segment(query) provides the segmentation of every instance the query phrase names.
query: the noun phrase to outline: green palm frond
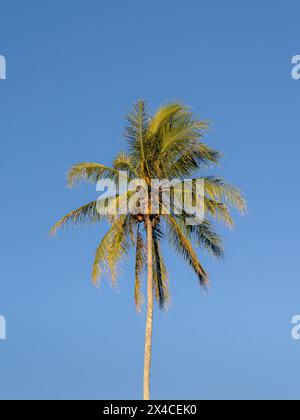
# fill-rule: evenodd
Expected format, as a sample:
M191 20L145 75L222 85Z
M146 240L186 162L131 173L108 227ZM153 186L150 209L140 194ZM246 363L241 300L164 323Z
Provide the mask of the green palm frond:
M245 214L247 207L245 199L242 193L235 187L227 183L223 179L212 177L204 177L200 178L195 178L190 180L180 181L174 186L173 191L182 193L182 197L186 193L190 194L191 191L187 188L192 188L192 194L194 201L196 198L194 187L197 181L203 182L204 192L204 197L203 195L205 213L215 219L229 227L234 227L234 221L230 212L229 206L238 210L241 214Z
M147 260L146 253L146 249L143 238L138 229L136 240L136 250L135 273L135 305L138 312L140 312L144 300L141 289L142 285L142 275L145 269Z
M214 231L210 222L206 220L201 223L202 224L196 225L186 225L187 232L193 241L198 245L208 251L212 255L217 258L220 259L224 257L224 249L221 236Z
M234 225L234 221L230 213L230 211L227 205L222 202L220 202L204 197L204 202L205 214L206 216L210 216L211 218L216 220L221 223L225 224L228 228L232 228Z
M80 163L73 166L69 172L67 178L69 188L70 187L75 187L76 183L85 182L97 183L102 177L115 178L118 173L115 169L109 167L98 163Z
M94 224L102 220L102 219L97 210L97 201L93 201L71 212L58 221L53 227L50 232L50 236L55 236L60 229L64 229L67 224L71 224L75 226L82 223L90 223Z
M128 124L125 130L125 135L128 141L133 164L141 174L141 175L145 174L145 170L147 169L148 147L149 139L149 117L144 100L139 100L135 106L131 114L127 118Z
M202 143L196 142L198 143L193 144L190 148L180 155L178 159L173 160L170 162L170 166L164 165L165 173L164 175L170 178L182 178L191 176L202 167L206 167L212 165L218 165L221 156L219 152Z
M162 232L157 225L153 230L153 259L154 263L153 266L153 273L154 287L156 296L160 309L166 309L170 298L169 287L169 281L167 268L162 255L161 250L160 240L162 236Z
M203 133L208 127L207 122L201 121L197 121L193 120L191 113L186 115L182 116L175 122L170 126L169 130L167 130L162 139L161 156L164 156L170 153L174 156L181 155L187 151L202 137Z
M182 254L185 259L190 265L193 269L197 275L200 283L204 288L208 287L209 283L207 274L201 265L199 261L196 253L187 235L186 229L176 221L174 217L170 215L165 216L167 222L169 226L169 234L172 244L178 252Z

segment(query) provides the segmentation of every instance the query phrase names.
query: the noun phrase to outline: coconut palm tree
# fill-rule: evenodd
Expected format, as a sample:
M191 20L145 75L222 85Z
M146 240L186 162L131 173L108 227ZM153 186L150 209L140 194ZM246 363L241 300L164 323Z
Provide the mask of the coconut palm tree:
M108 222L109 229L96 250L92 276L93 282L97 285L101 276L105 271L109 272L112 283L116 282L119 261L134 247L135 253L135 280L134 295L136 308L140 312L143 302L142 283L143 273L147 270L147 303L144 363L144 400L150 400L150 376L152 345L153 303L155 297L161 309L166 309L169 299L169 285L167 268L161 250L161 243L165 238L181 254L197 276L201 286L206 289L209 285L208 275L197 257L196 247L208 252L217 258L222 258L224 252L221 238L214 230L213 220L223 222L230 227L234 224L230 211L230 206L242 213L246 211L246 202L241 192L233 186L214 176L196 176L200 170L219 163L220 154L201 140L208 127L207 123L194 117L190 109L180 103L171 103L161 107L153 116L149 114L144 100L139 100L128 117L125 134L128 144L128 151L117 156L111 167L96 163L79 163L72 167L68 175L68 184L71 188L81 181L97 183L102 180L118 181L120 173L125 173L130 181L137 178L145 182L147 203L146 208L139 201L140 211L121 213L121 200L132 198L132 191L120 191L114 196L93 201L66 215L51 230L52 235L68 224ZM181 194L185 192L184 179L189 179L192 186L199 179L204 183L203 199L205 216L200 223L191 224L186 221L190 215L184 210L180 213L175 211L174 196L175 189L181 189ZM153 179L179 180L172 187L173 194L170 194L170 208L166 210L161 193L155 207L151 201L151 183ZM116 209L114 213L109 211L105 214L99 211L99 204ZM197 197L192 187L193 200Z

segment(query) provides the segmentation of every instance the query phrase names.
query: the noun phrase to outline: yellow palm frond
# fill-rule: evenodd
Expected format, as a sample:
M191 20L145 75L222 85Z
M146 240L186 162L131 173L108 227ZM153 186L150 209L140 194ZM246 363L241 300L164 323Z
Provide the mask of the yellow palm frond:
M52 228L50 232L50 236L55 236L59 230L65 228L67 224L71 224L76 226L80 223L94 223L98 222L102 219L97 210L97 201L93 201L69 213L57 222Z
M128 234L128 226L129 216L125 215L122 215L115 220L107 233L102 240L96 251L93 267L92 278L94 283L96 284L100 278L103 270L109 271L113 284L116 280L116 271L117 265L121 259L127 252L129 247Z
M172 118L180 113L188 111L188 108L180 103L178 102L174 102L176 103L171 103L160 107L152 118L149 126L149 130L152 135L157 135L159 131L166 122L167 124L170 120Z
M212 177L206 177L202 178L204 181L205 194L213 200L226 203L237 210L242 214L245 214L247 211L247 206L245 198L241 191L235 187L227 183L220 178Z
M67 178L68 186L72 188L77 183L84 182L82 181L96 183L103 176L110 177L112 178L118 174L118 171L114 169L104 165L97 163L88 163L84 162L75 165L71 168L68 174Z

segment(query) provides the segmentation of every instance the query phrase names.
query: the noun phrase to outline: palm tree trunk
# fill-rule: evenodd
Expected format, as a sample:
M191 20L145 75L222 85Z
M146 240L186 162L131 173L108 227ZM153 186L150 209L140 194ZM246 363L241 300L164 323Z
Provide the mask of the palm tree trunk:
M147 245L148 253L147 251L148 261L148 268L147 291L147 307L146 330L145 341L144 364L144 400L150 400L150 373L151 363L152 341L153 312L153 252L152 223L148 215L146 219L147 233Z

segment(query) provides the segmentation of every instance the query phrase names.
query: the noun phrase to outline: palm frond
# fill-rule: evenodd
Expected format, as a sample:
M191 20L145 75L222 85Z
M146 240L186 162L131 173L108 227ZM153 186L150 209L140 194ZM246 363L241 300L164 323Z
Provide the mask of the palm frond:
M210 254L219 259L224 258L224 249L221 236L214 231L210 222L205 219L201 224L197 225L187 225L186 228L187 232L191 238L193 240L200 246L207 250Z
M238 210L241 214L245 214L247 210L247 205L244 196L241 191L237 188L225 182L223 179L211 176L202 178L204 180L205 194L213 200L228 203L232 207Z
M130 216L123 215L116 219L113 223L109 230L102 240L96 251L93 267L93 271L92 278L94 283L96 284L100 278L103 271L109 271L113 283L115 283L117 273L116 271L117 265L123 256L127 253L130 246L128 232Z
M131 114L127 118L128 124L125 130L125 135L128 141L132 159L133 165L137 167L137 170L143 174L147 166L147 142L149 138L149 133L148 129L149 125L149 116L147 112L146 105L144 100L139 100L135 106Z
M200 181L204 186L203 198L205 213L211 216L212 218L224 223L228 227L234 227L234 221L231 215L229 207L230 206L237 209L240 213L244 214L246 211L246 202L241 192L236 188L218 178L210 177L202 177L202 178L180 181L174 186L173 191L182 194L183 198L185 193L189 194L192 193L193 200L196 202L196 195L194 186Z
M162 236L162 232L157 225L153 230L153 259L154 261L153 268L154 286L156 294L156 298L158 302L160 309L166 309L169 299L169 284L168 273L163 257L161 253L160 244L160 240Z
M199 261L196 253L187 235L185 230L181 224L181 227L172 215L166 215L165 218L169 226L169 234L172 244L178 252L182 254L185 259L190 265L193 269L197 275L200 283L204 288L208 287L209 283L207 275L205 271L201 265Z
M55 236L59 230L65 228L67 224L71 224L75 226L81 223L95 223L101 221L102 219L97 210L97 201L93 201L69 213L57 222L52 228L50 232L50 236Z
M197 143L190 145L190 147L181 154L178 158L171 161L169 167L167 163L164 166L164 175L170 178L182 178L191 176L197 171L202 168L213 164L218 165L221 156L219 152L202 143Z
M204 207L206 216L216 220L221 223L225 224L226 227L230 228L230 229L234 227L234 221L230 213L230 211L228 207L225 203L216 201L208 198L204 196Z
M86 182L96 183L103 177L114 178L118 173L118 171L114 169L104 165L97 163L87 163L83 162L85 163L80 163L73 166L70 170L67 177L68 186L72 188L78 183L85 181Z
M135 272L135 305L138 312L140 313L143 302L143 297L141 289L142 285L142 275L145 269L147 261L146 254L145 246L143 238L138 229L136 240L136 249Z
M165 125L165 124L169 124L170 120L174 118L176 115L180 115L184 112L188 111L188 108L178 102L174 102L176 103L170 103L159 108L151 119L150 125L149 126L149 130L152 135L156 136L159 132Z
M187 114L187 115L180 117L170 128L164 135L162 143L161 153L162 157L163 155L171 152L174 157L174 153L181 155L186 151L188 151L192 145L194 145L202 136L203 131L208 128L207 122L194 120L192 118L192 114Z

